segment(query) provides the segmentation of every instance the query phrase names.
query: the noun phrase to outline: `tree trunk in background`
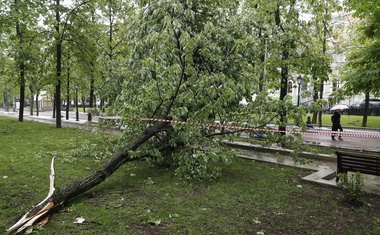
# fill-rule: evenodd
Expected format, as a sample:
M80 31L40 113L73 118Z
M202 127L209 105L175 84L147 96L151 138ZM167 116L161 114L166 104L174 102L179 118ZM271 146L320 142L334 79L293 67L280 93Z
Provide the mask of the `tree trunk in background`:
M5 112L9 112L9 105L8 96L8 92L6 91L4 91L4 97L3 95L4 99L4 110Z
M322 51L323 55L326 55L326 52L327 48L326 46L327 42L327 27L328 23L326 22L324 22L323 40L323 47ZM324 83L323 79L320 79L320 93L319 97L322 101L323 98L324 88ZM321 110L318 114L318 127L322 127L322 112ZM328 9L326 7L325 11L326 15L328 13Z
M367 122L369 110L369 100L370 96L369 92L365 92L365 102L364 113L362 123L362 127L366 127L367 126Z
M56 116L56 103L55 105L56 102L54 97L53 102L53 118L57 117Z
M33 116L34 112L33 108L34 110L34 95L35 94L31 93L29 101L30 105L30 116Z
M36 101L35 99L36 105L36 115L39 116L39 107L38 100L39 94L39 90L37 90L36 95Z
M56 42L56 76L57 82L55 92L55 97L56 117L56 128L60 128L62 127L61 122L61 79L62 61L61 56L62 58L62 40L60 37L60 11L59 13L60 0L56 0L56 23L55 27L57 35Z
M82 100L83 112L85 113L86 112L85 105L85 98L86 97L82 96Z
M279 98L282 102L287 94L288 70L288 65L285 64L288 61L289 57L289 51L287 47L288 46L285 42L282 46L282 56L281 60L284 64L281 68L281 72L280 91L280 96ZM285 135L286 127L286 123L284 123L284 122L286 115L286 111L283 109L279 111L280 119L281 124L279 125L279 129L278 129L281 135ZM278 5L277 8L275 12L275 21L277 26L280 27L281 23L280 9Z
M17 57L17 62L19 70L19 83L20 87L19 108L19 116L18 118L19 122L23 122L24 109L25 105L25 69L24 56L22 51L23 37L20 27L20 24L18 20L16 23L16 36L18 40L18 44L20 45ZM18 3L18 0L15 0L15 4L17 7Z
M281 82L280 95L280 99L282 102L287 94L288 71L288 67L286 66L284 66L281 70ZM281 135L285 135L286 128L286 124L284 124L284 122L286 115L286 111L284 110L279 110L281 126L280 124L279 129ZM288 59L289 55L288 51L285 49L284 48L283 55L283 61L285 61Z
M67 78L67 85L66 90L67 88L66 99L66 120L69 120L69 116L70 102L71 104L70 99L70 81L69 76L70 78L70 70L68 67Z
M89 108L94 108L94 98L95 100L94 91L94 71L92 70L90 78L91 79L90 82L90 95ZM92 120L92 115L90 111L88 114L88 121L91 122ZM91 62L92 69L94 67L93 63Z

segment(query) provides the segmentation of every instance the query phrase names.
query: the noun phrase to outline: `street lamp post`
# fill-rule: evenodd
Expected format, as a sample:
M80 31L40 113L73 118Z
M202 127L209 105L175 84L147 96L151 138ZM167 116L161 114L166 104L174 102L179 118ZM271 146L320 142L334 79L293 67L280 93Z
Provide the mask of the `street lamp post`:
M79 121L79 117L78 106L78 84L75 84L74 87L76 92L75 97L76 114L76 121Z
M300 74L297 78L298 88L298 93L297 97L298 95L297 103L297 107L299 107L300 103L300 92L301 84L303 80L302 76Z

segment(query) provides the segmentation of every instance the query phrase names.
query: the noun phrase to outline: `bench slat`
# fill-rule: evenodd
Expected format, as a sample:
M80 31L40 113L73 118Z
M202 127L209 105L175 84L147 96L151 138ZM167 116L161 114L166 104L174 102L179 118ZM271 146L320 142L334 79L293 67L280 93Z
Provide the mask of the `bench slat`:
M358 172L365 173L379 175L380 173L379 169L377 168L369 168L360 166L352 165L347 165L343 167L342 170L346 171L355 172L360 171Z
M379 160L371 160L356 158L358 159L348 158L350 159L344 158L338 158L338 162L339 160L341 165L348 164L354 164L366 166L370 167L373 166L378 167L380 164Z
M373 175L380 176L380 156L378 156L367 154L360 153L346 152L336 151L337 159L337 176L336 181L338 181L338 174L342 172L359 172L365 174L369 174Z
M379 164L379 162L375 160L374 162L374 160L360 159L348 159L342 158L344 159L341 159L342 164L346 163L349 164L353 164L357 163L356 164L372 166L378 166Z

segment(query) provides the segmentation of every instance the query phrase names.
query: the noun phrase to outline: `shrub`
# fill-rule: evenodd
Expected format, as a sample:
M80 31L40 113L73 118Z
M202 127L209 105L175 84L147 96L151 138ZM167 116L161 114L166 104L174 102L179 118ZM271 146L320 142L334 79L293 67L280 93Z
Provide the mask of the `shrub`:
M346 199L349 203L356 203L360 201L360 199L364 193L363 189L364 185L363 178L360 172L354 172L350 177L345 173L341 173L338 175L339 179L339 181L337 185L340 189L342 189L344 195Z

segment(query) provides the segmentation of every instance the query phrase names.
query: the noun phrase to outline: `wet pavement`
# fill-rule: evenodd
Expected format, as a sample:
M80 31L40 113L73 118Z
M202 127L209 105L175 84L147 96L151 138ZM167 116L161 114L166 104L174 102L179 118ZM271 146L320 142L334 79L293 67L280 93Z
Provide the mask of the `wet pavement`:
M380 154L380 131L373 129L372 130L356 128L344 128L344 133L349 133L345 136L342 136L343 140L338 140L338 138L334 138L337 140L332 140L330 133L330 129L327 127L320 128L315 128L315 130L321 131L316 134L304 134L302 135L305 142L306 143L317 145L326 146L328 147L331 146L338 148L357 150L379 152Z
M330 127L329 126L320 128L316 127L302 134L305 143L308 144L318 145L328 147L333 147L347 149L367 151L380 152L380 129L363 129L351 127L344 128L343 140L331 140ZM69 112L69 119L66 119L65 112L61 111L62 121L62 126L71 126L88 124L88 113L78 112L78 120L76 120L76 112ZM53 111L48 111L40 112L38 117L35 112L33 116L29 115L29 110L24 110L24 120L31 120L48 123L55 124L55 118L53 118ZM18 118L18 113L14 112L5 112L0 109L0 115L12 117ZM99 119L99 116L92 117L92 122L97 123Z
M313 174L304 177L305 181L320 183L328 185L335 186L336 159L335 155L328 155L308 153L303 153L302 156L308 158L313 159L313 163L303 164L295 162L288 154L290 150L277 147L265 148L241 142L237 143L236 142L231 144L246 149L247 151L240 155L242 157L255 160L269 162L315 170ZM313 128L302 134L305 144L317 145L327 147L333 147L337 149L366 151L370 151L376 153L380 153L380 129L364 129L353 127L344 127L343 140L331 140L330 127ZM87 122L88 117L86 113L80 112L78 114L79 119L77 121L75 112L69 112L69 119L66 119L65 112L62 112L62 126L73 127L81 127L91 129L91 123ZM380 194L380 176L363 175L365 187L365 191L372 193ZM38 117L29 115L27 109L24 114L24 120L31 120L44 123L55 124L55 120L51 111L40 112ZM18 113L14 112L5 112L0 109L0 116L5 116L18 118ZM277 152L286 154L283 158L279 159L273 152ZM95 125L98 121L99 117L95 116L92 121ZM253 150L265 150L263 151L251 151Z

